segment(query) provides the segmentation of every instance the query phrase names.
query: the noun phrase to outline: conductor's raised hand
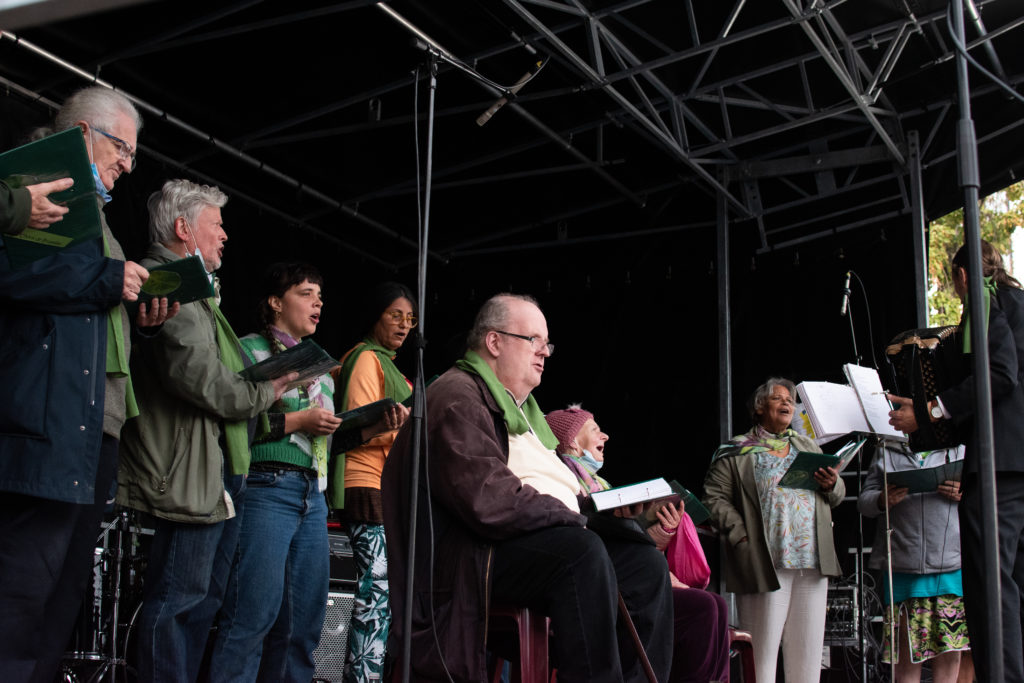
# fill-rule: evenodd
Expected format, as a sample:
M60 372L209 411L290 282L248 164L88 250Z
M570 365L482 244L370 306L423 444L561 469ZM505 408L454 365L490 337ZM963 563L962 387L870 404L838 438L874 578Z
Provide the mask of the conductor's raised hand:
M907 434L915 432L918 428L916 417L914 413L913 403L912 399L891 394L886 394L889 401L895 405L894 409L889 412L889 424L901 431Z

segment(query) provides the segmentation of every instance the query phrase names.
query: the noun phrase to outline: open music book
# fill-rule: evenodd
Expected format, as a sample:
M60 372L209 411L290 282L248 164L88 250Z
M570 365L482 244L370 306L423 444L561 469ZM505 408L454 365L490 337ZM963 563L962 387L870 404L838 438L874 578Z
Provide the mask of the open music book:
M796 430L807 435L818 443L824 443L852 432L872 434L900 442L906 442L908 437L888 424L888 413L891 408L885 396L877 371L869 368L849 364L842 366L851 385L843 385L829 382L811 381L798 383L797 390L801 403L802 414L798 413L794 426Z

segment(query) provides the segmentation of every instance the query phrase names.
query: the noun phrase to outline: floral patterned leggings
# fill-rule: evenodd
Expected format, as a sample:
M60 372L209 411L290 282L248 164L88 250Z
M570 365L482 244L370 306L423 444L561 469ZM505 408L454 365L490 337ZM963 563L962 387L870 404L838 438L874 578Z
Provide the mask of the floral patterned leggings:
M347 683L359 683L382 680L386 646L391 620L389 601L385 534L383 525L350 523L349 531L356 569L357 582L348 640L348 651L343 681Z

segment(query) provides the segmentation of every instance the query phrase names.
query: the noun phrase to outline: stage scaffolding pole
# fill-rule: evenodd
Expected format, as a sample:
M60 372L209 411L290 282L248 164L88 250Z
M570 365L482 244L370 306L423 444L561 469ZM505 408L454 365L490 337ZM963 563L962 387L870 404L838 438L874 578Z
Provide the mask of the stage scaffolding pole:
M926 328L928 323L927 291L928 287L927 251L925 216L923 202L923 191L921 157L919 134L916 130L908 131L907 140L908 155L907 162L910 179L910 204L912 223L912 236L914 291L914 305L917 328Z
M987 341L988 332L984 306L970 306L971 340L976 393L975 428L977 451L970 455L977 461L979 482L978 490L981 513L986 611L989 624L987 657L988 681L1004 681L1004 671L1002 655L1003 629L1000 601L1000 566L998 548L998 516L995 485L994 446L988 348ZM983 290L978 200L980 186L976 136L972 116L966 56L957 48L956 53L957 90L960 114L957 137L960 182L964 193L964 218L965 240L968 251L968 297L970 302L980 302L987 293ZM965 46L963 0L951 0L951 10L957 41Z

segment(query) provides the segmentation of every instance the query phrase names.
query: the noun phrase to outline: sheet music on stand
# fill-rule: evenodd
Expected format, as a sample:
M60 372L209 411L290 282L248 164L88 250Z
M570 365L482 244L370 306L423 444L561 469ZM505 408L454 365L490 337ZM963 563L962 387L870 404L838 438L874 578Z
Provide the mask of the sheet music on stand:
M895 430L888 422L889 407L876 370L858 366L843 366L853 386L821 381L806 381L796 385L802 413L796 419L803 422L797 428L819 444L825 443L854 432L877 435L885 439L906 442L907 436Z
M857 395L867 421L873 432L885 438L902 442L906 442L908 437L888 423L891 406L885 395L885 391L881 383L877 370L853 364L844 364L843 371Z

